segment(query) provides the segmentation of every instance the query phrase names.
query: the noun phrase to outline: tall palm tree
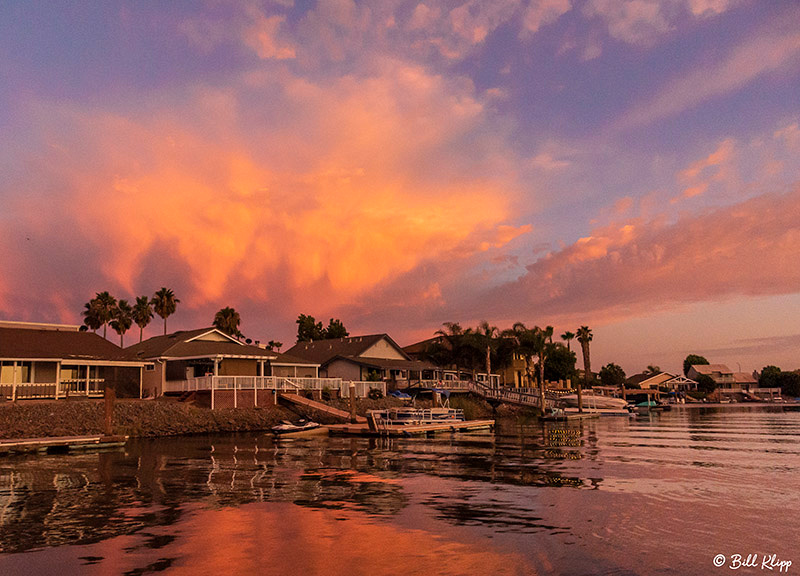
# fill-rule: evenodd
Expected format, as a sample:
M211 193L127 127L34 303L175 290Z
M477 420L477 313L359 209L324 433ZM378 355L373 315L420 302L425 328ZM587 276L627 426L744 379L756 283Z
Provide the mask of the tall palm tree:
M163 318L164 322L164 335L167 335L167 317L174 313L177 305L181 301L175 297L174 292L166 287L163 287L155 293L151 303L156 314Z
M103 337L106 338L107 332L107 326L113 319L114 311L117 305L117 300L107 291L96 293L96 296L90 303L95 310L96 318L102 323L103 331Z
M83 324L89 329L96 333L99 328L103 326L103 323L97 314L97 310L94 299L93 299L84 305L84 310L82 314L84 318Z
M584 364L584 381L588 388L588 386L591 376L591 370L589 344L592 340L593 337L591 329L587 326L582 326L576 331L577 339L581 345L583 354ZM582 392L580 382L578 382L577 385L579 412L582 412Z
M486 321L482 321L478 326L475 332L479 335L482 344L485 348L485 367L488 380L490 384L491 366L491 360L492 350L494 346L494 341L495 337L498 333L498 329L496 326L492 326Z
M563 339L567 344L568 351L571 351L570 345L570 341L575 338L575 333L574 333L570 331L566 331L561 335L561 339Z
M151 300L146 296L136 297L136 302L133 308L133 319L134 321L140 329L140 342L142 342L143 336L143 330L150 322L154 316Z
M644 372L645 374L654 375L659 374L661 371L660 367L656 365L648 365L645 371Z
M215 315L213 323L213 326L229 335L239 338L243 335L239 330L239 326L241 321L239 313L231 307L226 307L219 310Z
M124 335L132 325L133 321L133 309L127 301L128 300L120 299L113 311L113 318L110 323L112 328L120 335L120 347L124 347Z

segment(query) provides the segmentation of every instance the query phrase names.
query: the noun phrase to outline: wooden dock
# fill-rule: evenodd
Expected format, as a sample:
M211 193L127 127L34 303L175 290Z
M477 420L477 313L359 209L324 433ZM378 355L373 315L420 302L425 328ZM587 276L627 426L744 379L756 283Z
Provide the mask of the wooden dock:
M373 429L366 423L332 425L328 426L329 434L334 435L379 436L391 436L396 437L420 435L427 435L445 432L460 432L494 428L495 420L474 420L472 421L452 421L440 423L412 424L405 425L383 426Z
M319 411L344 421L348 421L351 417L350 413L330 406L321 402L309 399L293 393L280 393L279 399L293 404ZM356 421L366 423L366 418L362 416L358 416Z
M111 448L125 446L128 436L113 436L95 435L92 436L49 437L18 439L0 440L0 455L31 452L53 452L86 450Z
M585 413L566 413L550 415L540 417L540 421L551 422L559 422L579 420L597 418L599 418L600 414L584 412Z

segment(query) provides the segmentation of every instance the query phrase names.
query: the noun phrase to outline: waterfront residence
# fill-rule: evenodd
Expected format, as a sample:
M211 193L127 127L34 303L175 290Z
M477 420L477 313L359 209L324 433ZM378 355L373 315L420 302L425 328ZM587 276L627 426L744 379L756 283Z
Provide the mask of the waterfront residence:
M687 377L696 381L702 375L709 376L715 383L718 390L725 391L738 392L742 390L741 386L737 384L733 371L724 364L709 364L705 365L692 365L687 373Z
M125 352L129 358L149 361L150 365L143 374L143 388L147 396L153 397L165 394L184 394L194 392L219 392L218 399L231 397L236 405L244 398L254 405L258 405L258 389L265 398L277 389L293 388L303 388L307 381L318 379L319 367L316 363L244 343L215 328L202 328L154 337L126 348ZM250 390L249 395L238 395L240 390Z
M148 360L130 359L122 348L94 333L81 330L81 326L58 324L0 321L0 397L13 400L20 399L45 398L58 399L70 396L102 397L106 385L113 385L117 394L121 396L137 396L141 394L143 372L153 366Z
M493 386L505 385L509 381L515 386L522 386L525 379L525 362L522 356L515 354L512 365L501 370L499 374L495 373L489 376L484 372L474 372L460 367L457 371L453 365L446 367L437 366L435 372L435 378L445 382L474 380L478 382L489 383ZM447 340L440 335L403 347L403 352L412 359L424 362L429 361L431 348L435 346L444 346L449 348Z
M697 382L682 375L677 375L667 372L662 371L655 374L651 373L642 373L631 376L626 380L626 384L629 389L633 385L637 385L644 390L666 388L675 391L697 390Z
M439 369L431 363L412 359L387 333L308 342L299 342L287 351L288 355L318 363L320 367L320 376L332 378L341 378L348 381L383 381L394 387L406 387L410 382L433 381L442 378Z

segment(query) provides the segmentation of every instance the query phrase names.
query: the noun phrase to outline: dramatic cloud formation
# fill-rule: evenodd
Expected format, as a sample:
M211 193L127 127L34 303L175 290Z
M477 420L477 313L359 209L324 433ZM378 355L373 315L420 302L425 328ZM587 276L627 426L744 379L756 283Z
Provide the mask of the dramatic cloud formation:
M598 230L563 250L551 253L528 267L527 273L515 283L502 287L486 297L487 307L482 311L495 317L507 317L517 310L535 310L548 319L583 317L606 321L665 309L678 304L743 295L754 296L800 292L800 270L792 264L800 250L800 187L785 195L769 194L731 206L697 215L687 215L672 223L661 220L635 221Z
M48 124L40 126L42 141L50 150L45 156L29 160L33 171L22 196L5 190L18 221L3 233L7 239L29 233L68 262L87 249L93 254L87 279L64 287L62 280L34 267L17 278L63 294L73 311L95 291L110 285L131 295L154 288L142 280L156 276L164 259L183 277L168 276L181 284L183 302L192 309L246 298L284 303L296 314L297 307L323 305L328 312L428 260L446 259L485 250L490 244L505 244L520 232L505 224L514 194L512 155L492 133L484 104L469 82L447 79L399 62L384 61L379 74L315 84L299 77L284 76L277 85L271 75L249 75L239 89L195 89L181 108L151 110L146 118L94 110L39 109ZM240 132L251 120L242 110L243 100L267 94L278 100L260 112L269 116L263 135ZM3 256L3 267L22 270L32 251L26 249ZM292 124L281 128L279 111L294 108ZM20 312L29 316L39 305L29 300ZM458 159L448 158L454 145L461 150ZM467 143L476 136L490 145Z

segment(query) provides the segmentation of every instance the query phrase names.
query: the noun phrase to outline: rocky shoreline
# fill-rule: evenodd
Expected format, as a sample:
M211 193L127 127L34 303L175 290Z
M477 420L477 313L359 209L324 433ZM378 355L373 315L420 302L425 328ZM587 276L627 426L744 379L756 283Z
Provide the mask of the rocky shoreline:
M282 420L296 420L302 416L325 424L334 423L329 415L280 406L213 410L168 399L149 400L118 399L114 408L114 434L136 437L149 437L267 430ZM11 439L90 435L103 433L104 405L102 400L34 400L0 404L0 439ZM472 398L453 399L451 405L464 409L467 419L491 418L518 415L518 411L500 408L496 412L484 401ZM362 416L369 410L405 405L402 401L391 398L373 400L365 399L357 401L357 412ZM345 410L350 409L347 400L334 400L329 403ZM430 401L415 404L419 406L430 406Z

